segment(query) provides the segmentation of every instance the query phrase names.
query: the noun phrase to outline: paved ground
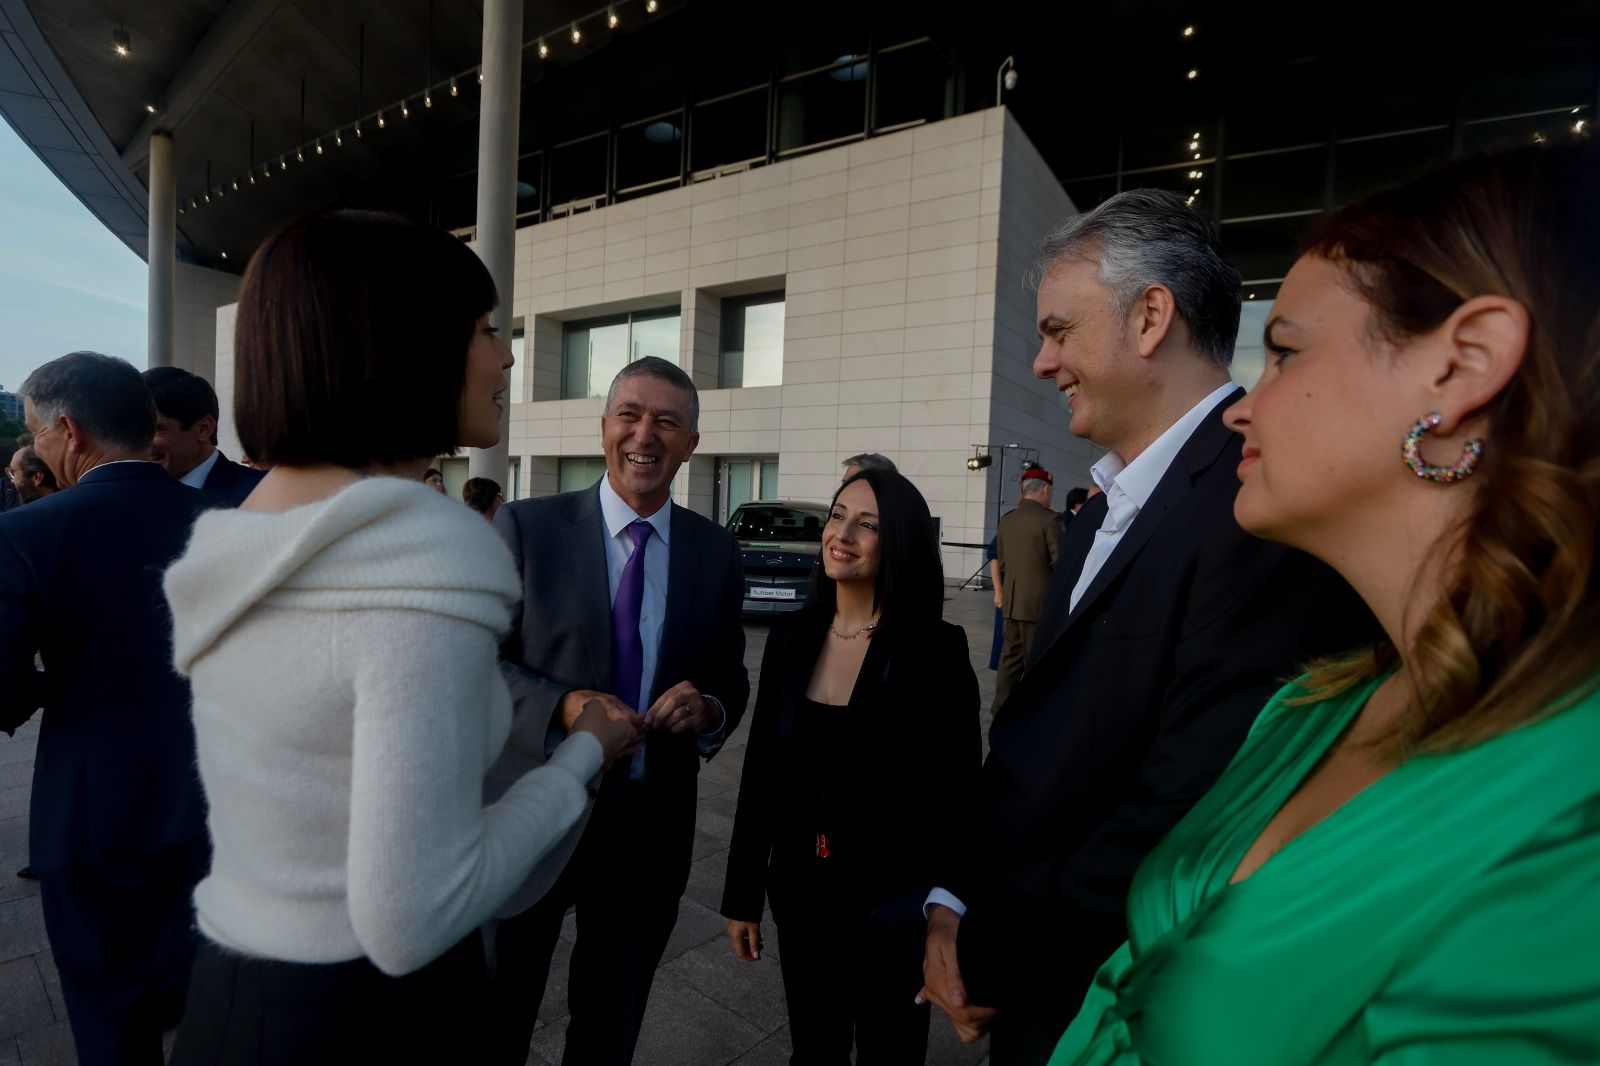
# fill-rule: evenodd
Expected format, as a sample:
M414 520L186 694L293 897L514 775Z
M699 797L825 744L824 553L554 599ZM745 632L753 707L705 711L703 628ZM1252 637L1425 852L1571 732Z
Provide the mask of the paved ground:
M743 729L701 775L699 813L693 868L675 932L655 983L636 1061L641 1066L782 1066L790 1053L780 975L770 921L764 926L771 946L760 963L743 964L731 954L717 910L745 749ZM11 876L26 858L26 823L37 728L33 721L10 740L0 736L0 1066L65 1066L76 1062L59 992L59 983L45 936L36 883ZM566 971L573 925L570 915L530 1051L529 1066L551 1066L559 1062L564 1040ZM986 668L993 615L989 593L951 591L945 617L965 625L985 708L993 697L994 675ZM963 1047L939 1015L934 1014L928 1063L938 1066L976 1066L984 1062L984 1046ZM754 688L767 630L763 623L747 626L747 659Z

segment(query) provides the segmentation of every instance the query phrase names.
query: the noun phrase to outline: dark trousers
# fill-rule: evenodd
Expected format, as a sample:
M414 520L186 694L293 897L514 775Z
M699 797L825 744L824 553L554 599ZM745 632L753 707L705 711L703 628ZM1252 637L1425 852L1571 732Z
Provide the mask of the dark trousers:
M769 894L777 932L792 1046L791 1066L849 1066L854 1044L857 1066L912 1066L926 1061L930 1007L913 1003L921 984L921 936L888 934L869 923L867 906L848 897L834 885L809 877L788 878L776 870Z
M1006 619L1003 626L1004 636L996 685L996 695L990 713L998 713L1013 687L1022 676L1027 657L1030 652L1038 622Z
M526 1061L554 950L567 909L576 905L577 931L568 978L568 1022L563 1066L627 1066L633 1058L653 978L676 922L679 900L686 887L693 845L695 791L692 777L665 790L650 783L627 781L625 763L608 778L573 858L548 895L518 916L491 923L490 944L494 1052L491 1063L520 1066Z
M40 886L43 915L80 1064L84 1066L160 1066L163 1060L162 1034L180 1020L196 944L192 915L191 892L209 867L209 846L203 841L176 845L108 867L42 873Z
M365 958L334 964L309 964L245 957L203 940L196 958L188 1006L169 1066L347 1066L358 1063L479 1063L484 1061L486 979L482 941L476 930L441 957L416 972L395 978L384 974Z

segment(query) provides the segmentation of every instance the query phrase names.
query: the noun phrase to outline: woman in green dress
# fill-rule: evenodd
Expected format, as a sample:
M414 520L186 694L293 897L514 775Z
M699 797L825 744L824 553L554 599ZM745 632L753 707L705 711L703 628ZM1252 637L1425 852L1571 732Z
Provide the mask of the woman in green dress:
M1285 281L1266 328L1267 371L1227 419L1245 438L1235 515L1248 531L1307 550L1337 568L1376 613L1388 640L1358 658L1318 664L1271 700L1228 772L1143 864L1129 897L1129 942L1105 965L1050 1064L1491 1066L1600 1063L1600 439L1600 154L1576 145L1471 159L1338 211L1324 222Z

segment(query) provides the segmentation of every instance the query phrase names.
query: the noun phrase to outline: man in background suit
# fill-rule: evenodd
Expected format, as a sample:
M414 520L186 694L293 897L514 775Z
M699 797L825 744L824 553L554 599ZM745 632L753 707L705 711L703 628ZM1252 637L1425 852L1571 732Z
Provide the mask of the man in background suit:
M83 351L44 364L20 388L35 449L65 490L0 517L0 727L11 732L42 708L31 805L29 856L40 874L43 916L81 1064L160 1063L162 1033L181 1017L194 946L190 894L209 862L201 787L196 772L188 683L171 669L171 622L161 587L162 572L182 550L205 500L147 459L156 416L149 393L131 364Z
M1126 938L1124 914L1129 885L1142 859L1221 775L1271 694L1311 656L1345 650L1370 635L1371 620L1334 572L1300 552L1248 536L1232 517L1242 439L1223 424L1223 411L1241 395L1228 371L1239 320L1240 280L1209 221L1168 192L1135 189L1069 220L1044 240L1035 269L1040 348L1034 370L1070 397L1072 432L1110 450L1091 470L1104 493L1087 504L1070 527L1026 671L992 730L968 870L930 896L925 990L970 1041L989 1028L994 1066L1044 1063L1075 1014L1098 967Z
M1063 539L1071 522L1087 501L1089 496L1089 489L1084 487L1074 487L1067 492L1064 501L1064 505L1059 515L1059 534Z
M155 367L145 371L143 377L158 411L151 457L182 482L201 491L212 508L234 508L239 506L266 474L231 461L217 447L219 404L215 391L206 379L177 367Z
M600 425L607 475L587 490L504 504L494 521L519 564L525 597L501 656L516 707L512 737L488 779L491 800L551 751L589 700L598 700L619 718L642 713L647 737L634 761L621 760L602 782L589 822L537 869L490 929L499 1058L509 1066L523 1064L563 916L575 903L578 927L569 976L569 1022L563 1062L569 1066L619 1066L632 1060L652 979L673 928L692 859L699 760L713 756L738 723L749 696L741 615L744 582L738 544L724 529L670 500L670 482L697 445L698 395L686 373L664 360L647 357L624 367L612 384Z
M26 504L54 494L59 488L52 473L32 448L33 439L31 434L25 432L17 440L17 446L11 458L7 473L21 503Z
M1025 660L1032 646L1038 620L1042 617L1053 570L1059 553L1059 532L1056 513L1050 508L1054 477L1042 467L1032 466L1021 475L1019 505L1000 520L997 533L997 555L1004 622L1004 636L992 712L997 714L1023 671Z

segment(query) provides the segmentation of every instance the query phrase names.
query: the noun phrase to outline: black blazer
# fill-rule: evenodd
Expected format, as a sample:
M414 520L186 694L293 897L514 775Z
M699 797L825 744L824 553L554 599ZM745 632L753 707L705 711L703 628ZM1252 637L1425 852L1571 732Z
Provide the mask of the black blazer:
M514 614L512 631L501 647L503 668L517 708L508 754L526 750L531 766L540 764L545 738L563 695L575 689L613 690L610 595L605 552L605 533L597 485L581 491L507 503L499 509L494 523L516 558L523 585L523 599ZM726 530L682 506L673 506L666 612L652 690L643 711L665 690L687 679L722 703L728 717L724 737L732 734L743 715L749 697L741 613L744 584L739 545ZM666 785L686 793L690 818L701 752L693 734L655 733L647 737L646 780L654 787Z
M1054 1012L1063 1027L1072 1018L1099 965L1126 939L1125 902L1134 873L1145 856L1221 775L1271 694L1312 656L1351 648L1376 635L1375 621L1335 572L1307 555L1245 534L1232 516L1242 439L1223 424L1222 413L1242 390L1215 410L1190 437L1077 606L1069 611L1070 595L1108 506L1104 495L1091 499L1071 525L1025 673L992 727L980 806L982 852L955 891L970 908L959 929L959 962L972 1002L1023 1012Z
M164 569L182 551L204 502L201 493L181 484L152 462L104 465L87 472L75 486L0 516L0 728L12 731L43 707L31 802L30 863L43 872L106 866L119 858L205 837L204 810L191 724L189 685L172 667L171 620L161 585ZM44 672L35 671L35 652L43 658Z
M264 477L265 473L231 461L219 451L218 459L209 473L201 490L210 507L222 509L238 507Z
M943 810L970 810L982 756L978 685L970 663L965 630L940 621L897 636L889 632L872 641L849 701L851 732L838 738L837 757L847 762L856 786L848 802L860 815L851 826L838 830L840 860L851 864L866 902L874 903L913 893L918 901L953 872L952 863L969 841L927 813L928 796L938 794ZM727 868L722 914L737 920L760 921L775 833L786 809L815 787L807 769L786 757L787 744L831 619L808 611L776 623L769 635L746 755Z

